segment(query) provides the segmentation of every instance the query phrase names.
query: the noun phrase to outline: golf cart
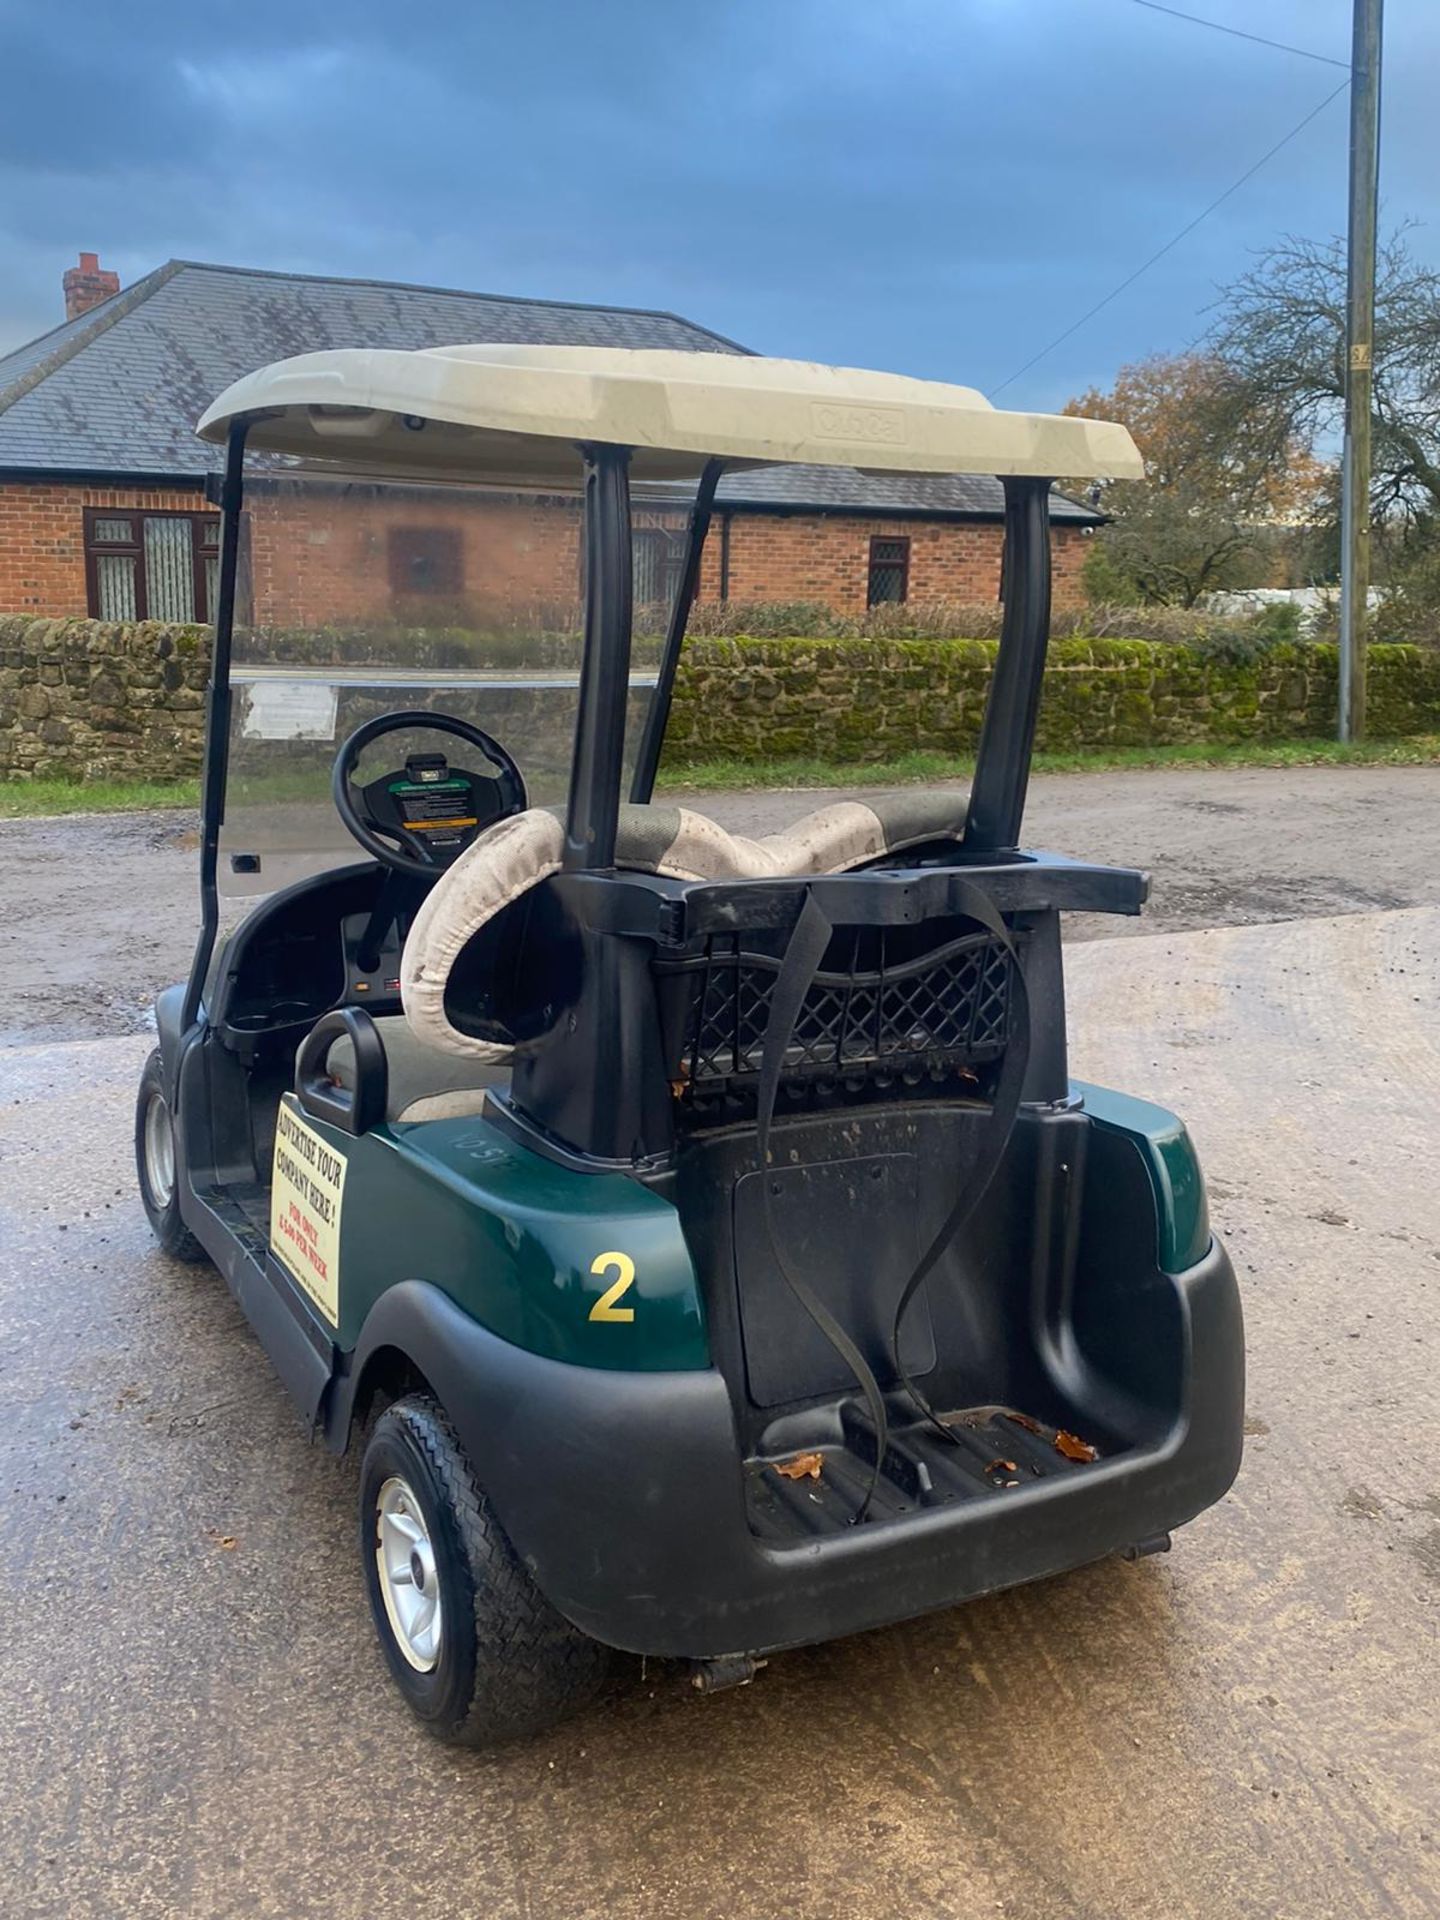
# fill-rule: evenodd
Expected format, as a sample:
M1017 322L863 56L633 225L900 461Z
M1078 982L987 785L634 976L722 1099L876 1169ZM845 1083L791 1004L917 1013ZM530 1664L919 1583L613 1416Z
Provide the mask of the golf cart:
M360 1561L385 1659L411 1707L440 1737L473 1745L545 1725L594 1693L617 1651L687 1660L701 1689L746 1681L772 1652L900 1620L1110 1555L1148 1554L1230 1487L1242 1449L1243 1344L1237 1290L1182 1123L1148 1103L1069 1080L1059 915L1140 912L1146 876L1019 848L1048 631L1050 477L1139 473L1130 436L1112 424L998 412L968 388L742 356L542 346L305 354L238 381L205 414L199 433L227 447L200 844L203 923L189 981L162 993L135 1125L142 1199L164 1249L217 1264L306 1418L335 1451L361 1444ZM651 799L718 483L725 470L797 461L882 475L1000 474L1005 494L1004 624L971 789L827 806L760 840ZM570 621L543 606L539 577L578 602ZM254 899L223 939L221 892ZM477 558L495 611L465 606Z

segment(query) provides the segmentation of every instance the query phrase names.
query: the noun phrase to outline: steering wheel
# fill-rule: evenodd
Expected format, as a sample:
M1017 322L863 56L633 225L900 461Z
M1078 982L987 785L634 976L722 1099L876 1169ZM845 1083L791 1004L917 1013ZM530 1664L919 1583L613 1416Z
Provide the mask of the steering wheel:
M360 726L341 744L332 769L332 796L341 820L358 843L377 861L398 872L431 881L496 820L524 811L528 804L525 783L513 758L491 735L464 720L439 712L419 710L384 714ZM388 772L359 787L352 778L361 752L393 731L427 729L457 737L475 750L498 771L494 777L451 765L443 753L410 755L403 769Z

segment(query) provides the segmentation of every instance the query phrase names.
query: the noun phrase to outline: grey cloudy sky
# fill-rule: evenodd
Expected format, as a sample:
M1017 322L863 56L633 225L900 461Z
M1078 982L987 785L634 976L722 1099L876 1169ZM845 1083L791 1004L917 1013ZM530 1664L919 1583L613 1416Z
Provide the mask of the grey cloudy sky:
M525 4L286 0L0 1L0 351L61 318L59 278L81 248L98 251L127 284L169 256L673 309L766 352L886 367L994 388L1190 219L1345 77L1337 69L1208 32L1124 0L529 0ZM1201 330L1214 287L1282 231L1326 236L1344 224L1345 97L1129 292L1006 391L1007 404L1053 405L1143 353L1183 346ZM1415 245L1438 261L1435 106L1440 70L1440 5L1391 0L1382 186L1387 218L1419 221ZM1175 0L1196 13L1345 59L1350 0Z

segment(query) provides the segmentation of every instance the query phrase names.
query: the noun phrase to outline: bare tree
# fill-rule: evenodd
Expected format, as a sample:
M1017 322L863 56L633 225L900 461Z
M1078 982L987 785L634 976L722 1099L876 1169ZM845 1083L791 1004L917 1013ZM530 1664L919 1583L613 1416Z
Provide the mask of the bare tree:
M1344 242L1288 238L1260 255L1252 269L1222 292L1210 345L1262 405L1277 409L1292 431L1306 440L1338 440L1343 411L1345 372L1346 258ZM1426 535L1440 513L1440 275L1416 261L1401 230L1382 245L1378 261L1374 349L1373 484L1372 511L1381 528L1404 541L1413 531Z

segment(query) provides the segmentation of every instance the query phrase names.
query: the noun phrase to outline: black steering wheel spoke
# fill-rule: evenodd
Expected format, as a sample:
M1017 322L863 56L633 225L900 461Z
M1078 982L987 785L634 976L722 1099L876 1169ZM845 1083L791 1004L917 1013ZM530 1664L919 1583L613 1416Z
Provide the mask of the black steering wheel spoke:
M357 729L340 747L334 765L331 790L340 817L357 842L381 864L412 877L433 881L488 827L498 820L523 811L528 804L524 781L512 757L490 734L454 716L419 709L380 716ZM390 733L424 730L455 736L476 750L494 771L481 774L451 763L443 753L411 753L402 769L391 770L358 787L353 777L362 751Z
M437 849L433 848L423 839L398 824L377 823L372 816L370 822L372 828L396 852L418 861L428 868L438 871L450 862L439 857Z

